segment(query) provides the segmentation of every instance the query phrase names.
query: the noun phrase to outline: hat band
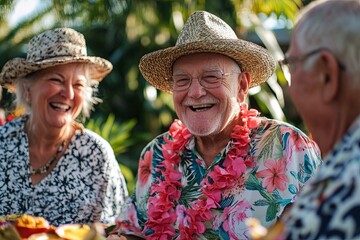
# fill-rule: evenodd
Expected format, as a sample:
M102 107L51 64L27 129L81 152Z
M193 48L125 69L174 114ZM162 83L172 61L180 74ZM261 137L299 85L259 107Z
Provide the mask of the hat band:
M48 60L56 58L71 57L86 57L86 55L79 55L63 54L65 55L60 55L44 56L44 57L33 60L32 62L38 62L46 60Z
M62 57L82 57L87 56L86 46L85 48L84 45L77 45L73 43L59 43L51 46L46 46L38 48L40 49L33 48L29 51L26 60L29 62L36 62L43 61L47 59L50 59Z

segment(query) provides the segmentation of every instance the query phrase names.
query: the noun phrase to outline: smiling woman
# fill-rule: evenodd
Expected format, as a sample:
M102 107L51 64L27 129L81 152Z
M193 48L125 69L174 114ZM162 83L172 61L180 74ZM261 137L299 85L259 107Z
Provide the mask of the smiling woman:
M62 94L70 94L69 98L79 99L79 111L74 114L77 116L82 112L85 117L89 117L92 105L98 101L98 99L93 97L93 92L95 88L91 87L89 71L89 65L82 63L70 63L68 64L51 67L32 73L25 77L21 78L17 81L17 109L26 109L27 113L33 111L32 107L29 100L30 90L38 87L43 88L46 86L51 89L57 89L63 91ZM56 109L65 111L70 110L71 106L54 102L50 105ZM39 91L33 90L31 92L37 92ZM74 75L72 79L70 75ZM70 111L74 113L74 110Z
M108 224L114 223L115 218L119 213L120 207L128 193L124 179L110 144L97 134L85 128L76 120L81 114L85 117L89 116L92 104L96 102L93 94L99 83L112 69L112 64L105 59L93 56L87 56L85 41L83 35L70 28L60 28L47 31L31 39L26 59L16 58L9 61L5 64L0 75L0 83L11 92L16 92L16 102L19 107L24 107L26 114L0 127L0 170L1 174L0 179L0 216L15 213L28 214L43 217L56 226L61 224L74 223L82 224L96 222Z

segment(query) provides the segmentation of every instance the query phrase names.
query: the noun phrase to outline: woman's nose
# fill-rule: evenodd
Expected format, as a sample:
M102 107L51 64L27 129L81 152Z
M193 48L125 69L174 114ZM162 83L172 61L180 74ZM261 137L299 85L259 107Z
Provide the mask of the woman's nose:
M62 95L67 98L72 99L74 98L74 90L72 85L71 84L68 84L64 85L62 92Z

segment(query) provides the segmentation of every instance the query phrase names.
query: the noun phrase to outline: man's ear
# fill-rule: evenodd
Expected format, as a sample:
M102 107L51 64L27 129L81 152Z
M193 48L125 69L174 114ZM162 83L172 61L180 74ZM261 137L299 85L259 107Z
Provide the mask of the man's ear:
M238 77L238 98L239 102L243 102L245 99L248 93L249 88L250 86L250 82L251 80L249 72L241 72Z
M340 72L341 70L338 62L334 55L331 52L327 51L323 51L320 57L321 63L322 77L321 75L322 87L322 98L324 102L329 102L334 100L339 92L340 88Z

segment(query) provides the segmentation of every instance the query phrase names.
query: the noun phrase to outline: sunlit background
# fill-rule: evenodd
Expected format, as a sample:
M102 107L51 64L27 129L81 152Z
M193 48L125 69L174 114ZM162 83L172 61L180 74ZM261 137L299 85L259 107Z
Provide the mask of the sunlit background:
M118 160L126 172L129 190L132 191L140 152L147 142L155 136L166 130L176 115L173 108L171 95L158 91L144 80L138 69L139 60L146 53L174 45L179 33L190 14L196 10L206 10L220 17L234 29L239 37L258 44L268 49L277 61L282 59L287 49L295 17L300 8L311 1L291 0L224 0L220 1L190 0L101 0L74 1L70 0L0 0L0 66L4 65L6 61L13 57L26 57L27 42L36 34L55 27L71 27L83 33L87 42L88 54L104 57L113 63L115 69L100 83L98 96L104 101L96 106L90 118L83 124L101 135L110 142L114 149ZM265 116L290 122L306 132L306 129L287 94L288 83L282 71L278 67L275 74L263 85L251 89L248 102ZM11 103L14 97L4 89L0 105L5 111L5 115L19 114Z

